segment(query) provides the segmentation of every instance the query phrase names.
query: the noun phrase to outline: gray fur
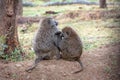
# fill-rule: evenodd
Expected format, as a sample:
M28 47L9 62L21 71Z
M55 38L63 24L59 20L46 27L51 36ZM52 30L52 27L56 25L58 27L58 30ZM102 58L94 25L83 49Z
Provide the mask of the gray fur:
M58 49L54 44L54 37L55 39L54 35L57 31L58 33L57 23L54 19L50 18L45 18L40 21L40 26L35 35L33 42L33 50L35 51L36 57L35 61L32 67L26 70L27 71L29 71L35 68L40 61L44 59L51 59L58 54L59 54L59 50Z

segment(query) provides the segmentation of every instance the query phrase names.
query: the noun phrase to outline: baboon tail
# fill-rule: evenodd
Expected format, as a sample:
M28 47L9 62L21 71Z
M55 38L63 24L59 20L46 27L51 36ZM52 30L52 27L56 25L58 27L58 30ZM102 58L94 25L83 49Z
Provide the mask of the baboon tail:
M78 61L81 67L81 70L83 70L83 68L84 68L81 60L79 58L79 61Z
M42 59L41 57L37 57L34 62L32 66L24 71L29 72L31 72L34 68L35 70L35 68L37 65Z
M84 70L82 69L84 68L82 63L80 59L76 61L80 64L81 68L79 71L75 71L74 73L78 73Z

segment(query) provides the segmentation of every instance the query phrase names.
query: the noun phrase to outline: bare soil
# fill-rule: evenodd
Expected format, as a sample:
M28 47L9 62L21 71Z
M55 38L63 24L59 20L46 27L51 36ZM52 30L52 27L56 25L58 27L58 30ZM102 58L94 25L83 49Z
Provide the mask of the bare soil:
M120 80L120 47L120 43L118 43L114 44L104 45L94 50L88 51L84 51L82 56L81 59L84 65L84 69L82 72L75 74L71 73L80 69L80 67L77 62L72 62L61 60L51 60L41 61L37 67L31 73L25 72L25 69L29 67L32 64L33 60L28 61L16 62L7 62L0 60L0 80Z

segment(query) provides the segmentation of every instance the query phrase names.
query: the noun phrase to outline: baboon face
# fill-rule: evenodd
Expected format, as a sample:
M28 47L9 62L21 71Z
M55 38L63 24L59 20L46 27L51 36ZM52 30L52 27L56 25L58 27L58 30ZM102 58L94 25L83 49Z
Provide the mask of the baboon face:
M49 28L53 28L57 26L58 24L59 23L52 18L44 18L44 19L40 21L41 25L46 27Z
M53 19L49 19L51 20L48 20L48 23L52 26L50 27L54 27L58 25L58 22Z
M71 29L67 27L66 27L62 30L64 37L65 38L69 38L71 35Z
M70 35L69 31L65 31L67 32L63 32L64 36L64 38L66 38L70 37Z
M70 38L71 37L72 38L76 36L77 35L75 31L70 27L66 27L62 29L62 31L65 39L66 38Z

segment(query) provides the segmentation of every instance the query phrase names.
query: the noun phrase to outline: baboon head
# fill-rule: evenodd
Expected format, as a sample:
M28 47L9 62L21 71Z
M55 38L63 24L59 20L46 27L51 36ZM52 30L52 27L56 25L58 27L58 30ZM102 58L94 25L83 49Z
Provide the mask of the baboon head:
M47 28L53 28L57 26L58 24L59 23L52 18L44 18L41 20L40 21L41 26L43 26Z
M76 36L77 35L75 31L70 27L66 27L62 29L62 30L64 37L64 38L68 38L72 37L72 38Z

